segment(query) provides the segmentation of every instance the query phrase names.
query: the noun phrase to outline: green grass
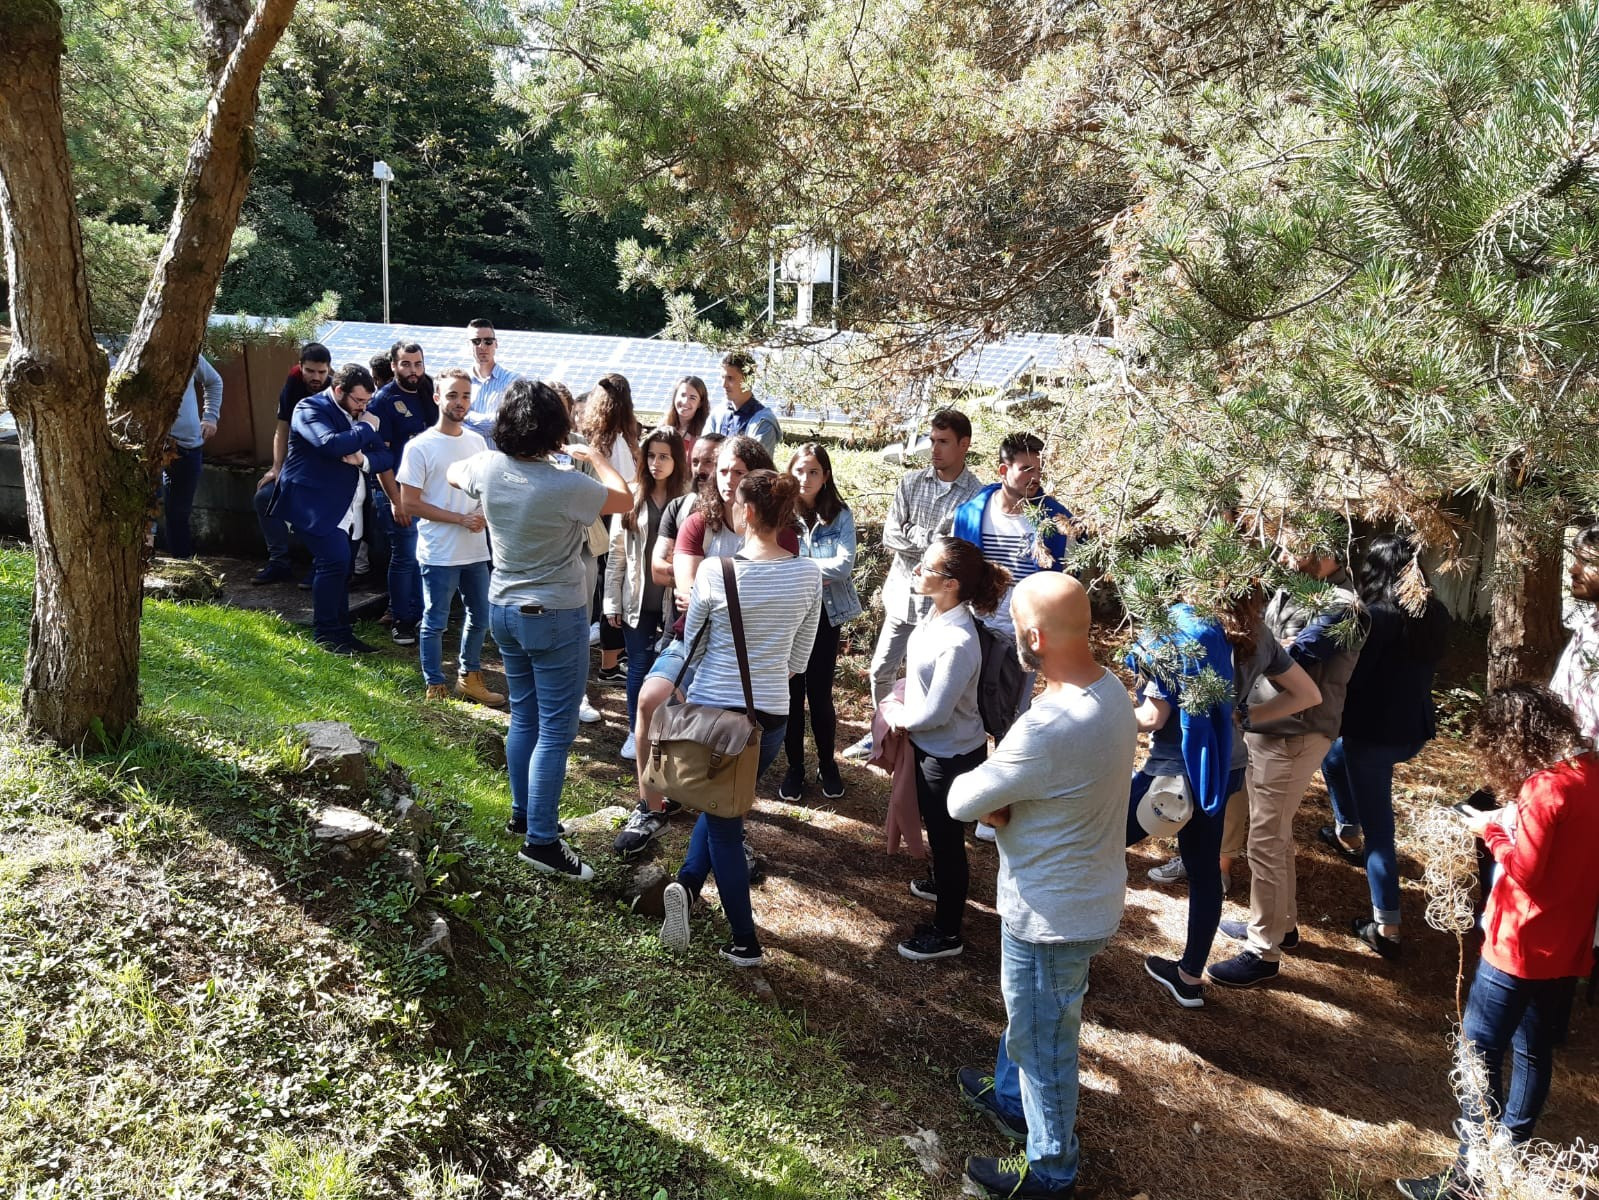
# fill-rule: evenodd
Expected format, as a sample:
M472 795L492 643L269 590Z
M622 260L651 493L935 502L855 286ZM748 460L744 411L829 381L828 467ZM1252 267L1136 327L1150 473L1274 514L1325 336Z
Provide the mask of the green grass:
M935 1195L902 1144L860 1117L879 1110L869 1080L797 1018L761 1003L701 945L685 961L661 953L652 930L610 899L622 868L603 863L607 888L590 891L528 877L492 836L507 808L504 774L482 765L470 742L498 725L457 705L443 716L421 705L413 663L386 656L350 663L314 650L307 635L266 614L150 602L144 616L143 721L112 754L76 759L19 739L17 707L33 565L25 551L0 550L0 1161L0 1193L22 1198L264 1196L289 1200L512 1195L670 1200ZM405 768L439 818L440 846L423 846L431 881L424 897L381 863L344 881L312 851L303 814L322 793L293 770L299 759L283 727L311 719L346 720ZM450 914L457 963L414 952L421 906ZM578 778L566 795L569 816L617 798Z

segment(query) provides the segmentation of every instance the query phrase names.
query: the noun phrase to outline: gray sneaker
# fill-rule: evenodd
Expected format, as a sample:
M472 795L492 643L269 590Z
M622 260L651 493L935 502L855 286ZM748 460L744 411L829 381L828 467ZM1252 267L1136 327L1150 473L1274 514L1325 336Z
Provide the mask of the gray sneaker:
M1164 863L1148 871L1148 878L1155 883L1168 885L1186 881L1187 877L1186 868L1180 856L1176 856Z
M870 757L873 749L873 739L869 732L865 737L848 747L843 753L844 758L855 761L864 761Z
M662 943L670 949L680 952L687 949L690 941L690 927L689 920L693 899L688 890L682 883L674 881L667 884L662 896L662 901L665 914L659 936Z
M615 839L614 852L623 857L630 857L644 851L664 830L668 821L668 813L652 811L642 805L630 814L624 826Z

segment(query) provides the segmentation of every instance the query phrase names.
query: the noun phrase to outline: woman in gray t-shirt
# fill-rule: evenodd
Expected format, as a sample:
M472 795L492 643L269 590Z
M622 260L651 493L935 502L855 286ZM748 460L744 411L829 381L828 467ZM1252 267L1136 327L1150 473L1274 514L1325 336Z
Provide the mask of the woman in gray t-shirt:
M587 572L582 558L588 530L598 517L630 510L632 493L607 459L583 445L566 445L571 424L565 402L546 384L519 379L508 388L493 427L497 450L480 453L449 468L449 482L482 503L494 562L490 585L491 629L501 653L512 708L505 746L512 805L508 830L526 838L518 856L538 870L588 881L594 873L559 836L558 814L568 755L578 727L578 710L586 685L589 653ZM573 460L590 465L598 481L573 468Z

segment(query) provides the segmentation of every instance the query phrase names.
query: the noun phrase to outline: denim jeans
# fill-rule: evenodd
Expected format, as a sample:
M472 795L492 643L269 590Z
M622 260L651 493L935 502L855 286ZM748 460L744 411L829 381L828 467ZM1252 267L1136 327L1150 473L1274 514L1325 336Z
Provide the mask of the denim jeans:
M192 513L203 467L203 447L189 449L179 448L176 457L163 468L162 483L164 548L169 556L175 558L193 558L194 552L191 525Z
M1188 875L1189 887L1187 927L1184 951L1179 961L1180 968L1194 978L1203 974L1219 925L1224 899L1219 860L1225 823L1226 804L1213 813L1205 812L1196 802L1193 815L1177 836L1179 854ZM1127 846L1133 846L1148 836L1137 819L1138 806L1156 777L1139 771L1132 776L1127 824ZM1244 789L1244 769L1238 768L1230 773L1227 788L1229 797Z
M1469 993L1462 1026L1462 1037L1471 1043L1485 1064L1491 1113L1486 1115L1463 1097L1462 1116L1466 1123L1479 1124L1492 1115L1516 1143L1529 1140L1551 1087L1554 1048L1564 1038L1576 989L1577 979L1528 980L1513 976L1480 959ZM1503 1069L1506 1050L1513 1051L1513 1075L1508 1092L1504 1084Z
M1400 894L1395 845L1395 823L1392 799L1393 767L1416 756L1425 742L1400 745L1383 744L1341 737L1332 743L1321 765L1340 833L1354 827L1361 830L1364 841L1367 874L1374 919L1381 924L1396 925L1400 923Z
M623 622L621 630L627 657L626 699L627 727L631 732L635 724L638 698L643 682L657 658L656 648L664 626L664 615L658 610L653 612L641 612L639 625L635 627Z
M390 609L396 622L414 624L421 619L423 610L422 585L417 556L417 527L414 517L408 526L401 526L396 522L387 496L379 486L372 487L372 502L375 518L388 543L389 561L387 577Z
M253 502L261 533L267 548L269 562L286 568L290 566L291 532L287 523L280 517L267 512L274 493L274 487L270 485L258 489L255 493Z
M551 845L558 840L558 813L570 748L578 730L578 710L586 687L589 659L587 607L551 610L535 615L521 612L519 605L491 605L491 628L500 652L510 699L510 724L506 744L512 824L524 826L529 844Z
M490 576L489 564L485 562L460 565L419 564L425 603L419 641L420 666L426 683L434 686L445 682L442 664L442 639L448 625L452 600L458 590L461 594L465 611L457 667L461 673L481 670L481 653L489 623L488 595Z
M313 557L312 591L314 632L317 641L338 644L350 642L354 637L349 615L348 586L353 547L348 535L340 528L327 533L318 535L302 532L300 536Z
M745 947L757 944L749 891L748 865L744 853L743 817L723 818L701 812L695 823L684 862L676 878L697 896L708 876L714 874L723 911L728 920L734 943ZM775 758L782 744L786 722L779 722L775 728L762 730L757 780Z
M1012 1119L1025 1118L1028 1132L1025 1147L1028 1174L1050 1187L1062 1187L1075 1181L1079 1163L1079 1142L1075 1131L1079 1086L1078 1055L1083 1002L1087 989L1090 960L1108 945L1108 939L1060 943L1033 943L1016 937L1001 924L1001 987L1009 1023L999 1042L994 1073L996 1102Z

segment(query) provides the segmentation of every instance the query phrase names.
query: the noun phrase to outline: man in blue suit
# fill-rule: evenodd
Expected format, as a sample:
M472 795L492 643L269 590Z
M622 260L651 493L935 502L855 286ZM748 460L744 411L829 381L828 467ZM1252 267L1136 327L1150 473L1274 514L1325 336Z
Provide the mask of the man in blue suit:
M374 391L374 380L366 367L351 363L340 369L329 388L299 401L292 414L287 455L268 510L289 524L311 552L314 562L312 581L315 640L326 649L344 656L372 652L376 648L356 638L349 619L348 590L352 542L362 536L367 454L382 448L377 420L365 411Z

